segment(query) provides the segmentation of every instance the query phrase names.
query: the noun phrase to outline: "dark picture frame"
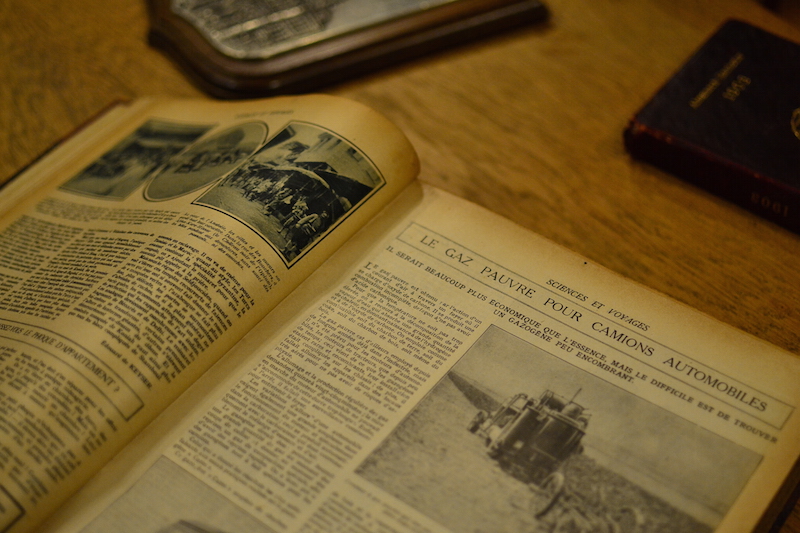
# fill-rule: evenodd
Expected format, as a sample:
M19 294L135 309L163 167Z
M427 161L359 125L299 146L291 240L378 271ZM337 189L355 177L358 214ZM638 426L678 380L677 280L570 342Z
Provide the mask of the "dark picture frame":
M235 5L243 11L232 11L229 3L218 0L148 0L150 15L149 42L171 56L203 90L219 98L245 98L311 91L392 64L504 31L545 20L550 13L540 0L441 0L437 1L395 0L386 4L407 6L381 15L373 13L362 20L356 18L357 10L343 15L334 12L357 0L270 0L258 2L244 0ZM313 17L314 10L326 10L325 16Z

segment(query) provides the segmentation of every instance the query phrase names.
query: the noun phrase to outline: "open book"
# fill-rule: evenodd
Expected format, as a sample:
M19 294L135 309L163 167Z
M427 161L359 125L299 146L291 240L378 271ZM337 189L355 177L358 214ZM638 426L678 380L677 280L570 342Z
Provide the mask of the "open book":
M376 532L756 531L769 527L796 483L800 439L800 361L793 356L613 274L478 207L417 182L418 160L406 138L382 117L361 105L328 96L302 96L252 102L142 101L114 108L16 178L0 198L0 532Z

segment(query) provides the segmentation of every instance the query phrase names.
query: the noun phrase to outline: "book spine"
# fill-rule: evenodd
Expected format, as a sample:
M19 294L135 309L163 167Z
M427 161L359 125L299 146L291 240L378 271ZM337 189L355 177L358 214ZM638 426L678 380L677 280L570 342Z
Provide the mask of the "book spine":
M624 132L625 147L633 157L656 166L733 203L757 215L789 230L800 234L800 192L692 144L641 123L633 119Z

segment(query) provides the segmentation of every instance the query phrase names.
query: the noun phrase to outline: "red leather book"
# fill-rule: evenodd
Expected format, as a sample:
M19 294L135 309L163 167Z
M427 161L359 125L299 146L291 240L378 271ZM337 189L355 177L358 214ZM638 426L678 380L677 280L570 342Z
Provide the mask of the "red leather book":
M625 146L633 156L670 172L790 230L800 233L800 45L738 20L729 20L721 26L633 118L624 132Z

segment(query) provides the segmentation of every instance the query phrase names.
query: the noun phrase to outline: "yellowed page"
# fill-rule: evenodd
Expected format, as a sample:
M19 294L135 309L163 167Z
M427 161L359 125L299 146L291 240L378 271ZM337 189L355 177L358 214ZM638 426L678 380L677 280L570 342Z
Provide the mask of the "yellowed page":
M60 511L43 532L156 531L300 532L347 531L516 532L585 531L752 532L800 454L798 358L624 279L482 209L437 190L414 184L370 226L362 231L275 310L276 320L264 321Z
M327 96L306 96L237 103L145 100L121 107L72 138L9 185L0 201L0 354L0 531L29 531L182 392L416 176L417 159L405 137L385 119L359 104Z

